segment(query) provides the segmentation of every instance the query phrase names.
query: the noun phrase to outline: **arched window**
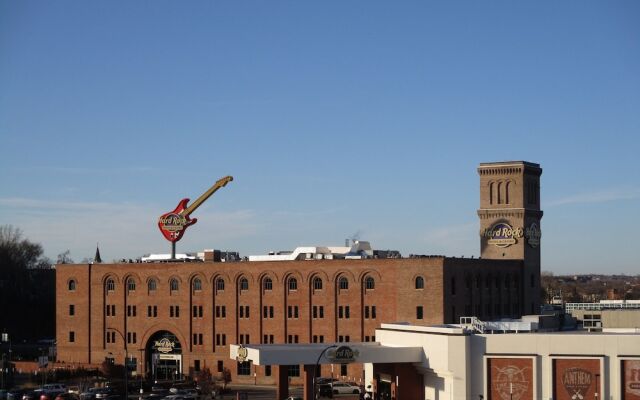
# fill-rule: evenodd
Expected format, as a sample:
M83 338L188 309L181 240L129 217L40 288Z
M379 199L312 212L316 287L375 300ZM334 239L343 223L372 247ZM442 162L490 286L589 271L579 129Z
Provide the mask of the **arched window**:
M134 279L133 278L129 278L127 281L127 290L130 291L135 291L136 289L136 284Z
M271 291L273 286L272 280L270 277L266 277L263 282L263 289L266 291Z
M106 283L106 287L107 291L114 291L115 289L115 282L113 279L109 278Z
M297 279L295 278L290 278L288 282L288 287L290 291L294 291L297 290Z
M171 279L170 284L170 289L171 291L175 291L179 290L179 285L178 280L174 278L175 279Z
M346 277L342 277L340 278L339 279L339 289L344 290L348 289L349 283L348 285L348 281Z
M240 290L248 290L249 288L249 284L247 279L242 277L239 283L240 287Z
M154 279L150 279L148 282L148 289L149 291L153 291L157 290L157 281Z
M502 204L503 203L502 196L502 182L499 182L497 186L497 202L498 204Z
M373 277L372 277L369 276L365 278L365 288L368 289L374 289L375 287L375 282Z
M489 185L489 194L490 204L493 204L494 202L494 184L492 181Z
M68 290L71 291L75 291L76 289L76 281L74 280L70 280L68 283Z
M221 291L223 291L225 287L225 284L223 279L222 278L218 278L216 281L216 290Z
M505 203L508 204L509 204L509 194L510 186L511 182L507 182L505 185Z
M415 278L415 289L424 289L424 278L420 276L419 276Z
M196 291L201 291L202 289L202 283L200 279L199 278L195 278L193 281L193 290Z
M322 279L319 277L315 277L313 281L313 288L316 290L321 290L323 286Z

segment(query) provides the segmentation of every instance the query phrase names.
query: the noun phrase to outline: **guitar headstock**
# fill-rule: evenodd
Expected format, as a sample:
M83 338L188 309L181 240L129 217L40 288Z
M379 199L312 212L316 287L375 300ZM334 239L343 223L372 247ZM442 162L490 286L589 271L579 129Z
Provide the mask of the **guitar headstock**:
M233 181L233 177L231 176L225 176L217 181L215 185L217 187L222 187L226 186L229 182Z

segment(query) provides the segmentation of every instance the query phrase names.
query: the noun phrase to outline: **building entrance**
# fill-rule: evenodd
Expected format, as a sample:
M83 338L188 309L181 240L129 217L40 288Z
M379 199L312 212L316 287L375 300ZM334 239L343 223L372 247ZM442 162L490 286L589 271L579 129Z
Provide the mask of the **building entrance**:
M152 376L155 381L173 381L182 379L182 357L181 344L173 333L166 331L157 331L150 339L147 345L147 352L150 356L150 369Z

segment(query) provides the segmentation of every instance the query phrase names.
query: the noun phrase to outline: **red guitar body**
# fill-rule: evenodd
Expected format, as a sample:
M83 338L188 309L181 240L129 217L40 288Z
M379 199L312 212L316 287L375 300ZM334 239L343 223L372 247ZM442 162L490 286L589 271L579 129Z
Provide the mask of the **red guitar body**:
M173 211L163 214L158 221L158 226L164 237L171 242L176 242L181 239L187 227L191 226L197 222L197 218L190 218L189 215L183 215L185 210L187 209L187 205L190 200L188 197L180 201L178 205Z

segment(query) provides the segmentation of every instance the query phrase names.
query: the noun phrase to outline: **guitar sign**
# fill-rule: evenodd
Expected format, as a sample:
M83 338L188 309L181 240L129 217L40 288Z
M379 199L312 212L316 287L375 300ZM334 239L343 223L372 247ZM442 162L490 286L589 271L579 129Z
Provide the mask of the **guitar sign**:
M205 201L219 189L234 179L231 175L220 179L209 189L204 193L194 202L188 206L189 198L182 199L173 211L163 214L158 221L158 226L164 237L170 242L175 243L181 239L187 227L191 226L197 222L196 218L190 218L190 214L194 211Z

